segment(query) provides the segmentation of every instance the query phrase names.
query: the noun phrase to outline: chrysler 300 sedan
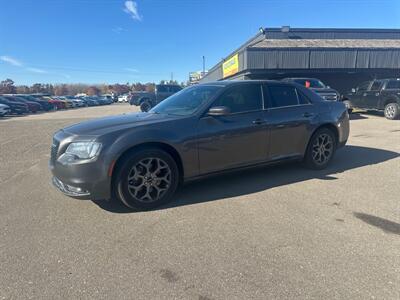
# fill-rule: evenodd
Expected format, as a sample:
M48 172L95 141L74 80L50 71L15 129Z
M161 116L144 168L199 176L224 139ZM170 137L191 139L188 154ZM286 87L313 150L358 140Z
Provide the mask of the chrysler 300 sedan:
M169 201L181 183L206 176L247 167L293 160L303 162L305 166L314 169L323 169L330 163L336 150L346 144L349 133L349 117L344 103L326 101L313 92L297 84L271 81L222 81L189 87L168 98L146 113L132 113L87 121L62 129L55 133L51 149L50 168L53 174L53 184L66 195L77 198L98 200L117 198L129 207L139 209L150 209Z

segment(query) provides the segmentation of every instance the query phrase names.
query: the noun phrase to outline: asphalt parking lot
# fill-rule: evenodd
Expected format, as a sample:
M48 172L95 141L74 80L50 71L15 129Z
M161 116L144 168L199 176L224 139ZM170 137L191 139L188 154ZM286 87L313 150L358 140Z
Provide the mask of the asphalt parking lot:
M170 205L151 212L133 212L116 203L72 200L62 195L51 186L47 164L53 131L85 119L135 110L125 103L106 106L0 119L0 299L58 299L62 298L135 299L337 299L400 299L400 121L390 121L378 115L360 114L352 115L350 139L347 146L338 152L331 166L325 171L309 171L296 164L247 171L192 183L184 187Z

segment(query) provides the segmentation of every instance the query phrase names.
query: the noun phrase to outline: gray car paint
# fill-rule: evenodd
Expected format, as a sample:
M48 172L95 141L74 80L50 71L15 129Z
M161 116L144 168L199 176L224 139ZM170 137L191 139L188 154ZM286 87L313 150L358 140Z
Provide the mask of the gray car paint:
M221 116L208 116L207 111L222 92L229 86L247 84L283 84L275 81L223 81L204 85L217 85L221 87L221 91L195 113L189 116L182 116L148 113L133 113L87 121L62 129L54 134L53 143L57 144L57 153L50 161L49 165L53 175L66 184L84 188L90 191L91 196L82 198L99 199L107 199L111 197L112 189L112 173L116 161L133 148L143 145L161 145L178 156L178 163L182 168L182 180L186 181L209 175L217 172L288 159L301 159L304 155L310 138L315 130L323 124L333 126L337 129L339 147L344 145L347 140L349 132L349 124L347 111L343 103L324 101L316 94L297 84L282 83L288 85L293 85L300 90L311 100L312 104L278 108ZM71 142L89 140L102 142L101 152L95 160L82 161L72 165L62 165L57 160ZM306 112L309 116L305 117Z

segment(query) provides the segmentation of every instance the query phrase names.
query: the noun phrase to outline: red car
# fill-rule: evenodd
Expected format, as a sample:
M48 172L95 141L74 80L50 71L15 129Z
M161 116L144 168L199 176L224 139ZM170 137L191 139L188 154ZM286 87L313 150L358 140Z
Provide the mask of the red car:
M61 101L48 96L43 96L45 97L41 97L41 100L43 100L53 104L53 106L54 104L57 110L60 109L66 109L66 105L65 105L64 101Z

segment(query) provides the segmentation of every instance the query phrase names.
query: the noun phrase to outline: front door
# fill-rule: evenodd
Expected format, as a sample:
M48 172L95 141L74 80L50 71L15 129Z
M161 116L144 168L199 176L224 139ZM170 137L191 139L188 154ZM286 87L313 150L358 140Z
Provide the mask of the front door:
M368 91L371 84L371 82L365 82L361 84L360 84L356 91L351 100L353 106L359 108L368 108L367 97L367 91Z
M366 96L365 97L365 107L367 108L376 109L378 106L381 95L380 94L381 88L384 82L377 80L375 81L374 81L369 90L365 92Z
M267 157L267 151L268 137L266 125L263 118L263 110L261 85L252 83L241 83L228 88L210 107L225 106L230 109L230 114L222 116L208 116L207 114L199 120L198 127L198 145L200 169L200 173L203 174L237 167L254 164L260 162L265 161Z

